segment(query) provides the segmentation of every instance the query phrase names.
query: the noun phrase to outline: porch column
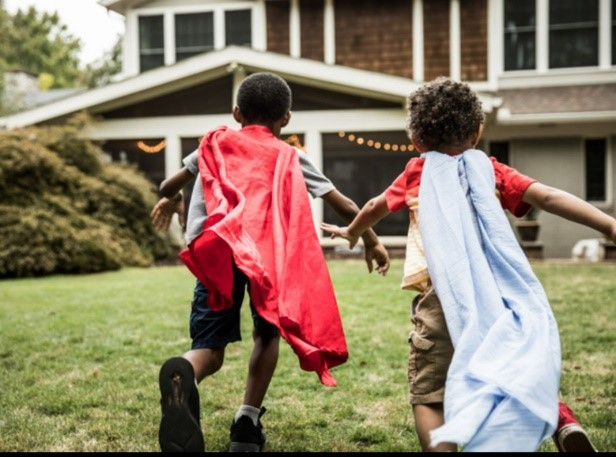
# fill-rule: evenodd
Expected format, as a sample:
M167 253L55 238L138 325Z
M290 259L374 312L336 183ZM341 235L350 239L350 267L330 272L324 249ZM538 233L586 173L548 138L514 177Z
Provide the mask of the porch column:
M319 170L322 170L323 162L322 141L321 132L317 130L310 130L305 132L304 144L305 150L311 160ZM320 238L321 237L320 224L323 220L323 200L320 198L311 198L311 205L315 227Z
M176 173L182 166L182 157L181 138L177 135L167 135L165 138L166 142L165 151L165 178L167 179ZM174 215L169 229L174 238L180 243L184 243L183 233L177 215Z

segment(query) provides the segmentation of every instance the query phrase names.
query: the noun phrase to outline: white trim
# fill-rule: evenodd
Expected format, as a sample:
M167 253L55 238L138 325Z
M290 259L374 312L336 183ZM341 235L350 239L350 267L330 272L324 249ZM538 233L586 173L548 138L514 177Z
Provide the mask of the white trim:
M265 0L257 0L255 7L253 10L251 15L252 19L252 45L255 50L260 51L265 51L267 47L266 13L265 12Z
M213 11L214 40L214 50L222 50L225 46L225 11L218 8Z
M291 57L297 58L301 57L301 22L299 4L299 0L290 0L289 25L289 35L290 40L289 47Z
M525 114L517 114L513 115L508 109L502 108L497 111L497 121L498 125L532 124L557 122L560 123L585 123L608 122L616 122L616 110L610 111L580 112Z
M423 82L425 77L424 72L424 29L423 24L424 20L423 9L423 0L413 0L412 26L413 56L413 79L418 82Z
M228 66L233 62L254 71L273 71L290 80L330 90L371 97L400 103L402 108L408 94L419 85L407 78L388 75L305 59L296 59L281 54L260 52L244 47L230 46L220 51L206 53L183 60L171 66L157 68L143 73L137 76L102 87L86 91L59 101L41 106L0 119L3 125L9 128L34 124L66 115L86 109L96 112L126 105L150 98L155 94L161 95L213 79L228 71ZM482 95L485 109L491 111L494 101L489 95Z
M139 39L138 34L138 16L133 11L129 11L126 16L125 34L123 40L123 57L122 61L123 69L123 74L127 76L134 76L139 74L139 48L138 43Z
M335 15L334 0L325 0L324 9L324 62L328 64L335 64L336 60L335 39L336 35L335 32Z
M536 70L538 74L546 73L549 67L548 63L549 31L549 0L536 0Z
M237 123L232 119L231 108L227 114L150 117L125 119L105 120L97 122L83 131L84 135L95 140L109 140L132 139L136 137L143 139L151 139L160 138L162 131L181 137L199 137L206 131L219 125L227 125L231 127L237 127ZM406 112L402 109L334 110L293 112L290 123L284 130L298 134L313 131L317 131L321 133L336 133L342 130L355 132L386 131L403 131ZM306 144L307 150L314 151L315 143Z
M316 167L320 170L322 170L323 163L322 150L322 139L321 132L314 129L312 129L305 132L304 137L304 144L305 150ZM312 213L316 231L320 234L320 224L323 220L323 200L320 198L312 199L311 200Z
M499 75L503 74L504 62L504 51L503 26L504 18L503 5L502 1L493 0L488 2L488 19L487 23L488 31L487 37L488 41L488 81L490 89L494 91L498 89L498 79Z
M168 134L165 138L166 143L164 152L165 156L165 179L170 177L180 170L182 163L182 154L181 139L178 135L172 134Z
M450 43L450 77L458 82L461 77L461 37L460 0L450 0L450 21L449 25Z
M611 56L612 48L615 44L611 42L612 36L611 30L612 14L611 7L612 3L611 0L599 0L599 68L604 69L609 69L612 67Z
M166 11L163 15L163 22L164 44L164 65L173 65L176 61L176 54L175 31L175 14L170 11Z
M535 87L573 85L604 84L613 84L616 80L616 68L608 70L603 70L596 67L576 67L574 68L553 69L546 73L540 74L533 70L510 71L501 75L499 79L499 89L517 88L522 87L526 88Z

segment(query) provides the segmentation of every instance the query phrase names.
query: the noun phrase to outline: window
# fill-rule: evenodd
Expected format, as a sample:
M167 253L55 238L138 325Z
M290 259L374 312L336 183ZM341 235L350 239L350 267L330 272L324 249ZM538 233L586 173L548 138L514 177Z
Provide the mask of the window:
M246 46L252 46L252 40L251 15L251 9L246 10L234 10L225 12L225 37L227 46L233 45Z
M585 141L585 174L586 200L591 201L606 201L606 139L589 139Z
M489 150L490 156L494 157L498 162L509 166L509 142L489 142Z
M556 68L590 66L598 66L599 21L598 11L599 7L598 0L588 0L584 1L574 0L550 0L549 5L549 68Z
M163 15L158 16L139 16L139 45L140 71L146 71L153 68L159 67L164 65L164 38Z
M207 13L187 14L179 14L175 16L176 61L178 61L214 49L214 20L212 11Z
M534 69L536 66L535 60L536 52L536 21L535 0L505 0L504 8L505 12L504 17L504 42L505 50L504 54L505 62L505 70L517 70Z

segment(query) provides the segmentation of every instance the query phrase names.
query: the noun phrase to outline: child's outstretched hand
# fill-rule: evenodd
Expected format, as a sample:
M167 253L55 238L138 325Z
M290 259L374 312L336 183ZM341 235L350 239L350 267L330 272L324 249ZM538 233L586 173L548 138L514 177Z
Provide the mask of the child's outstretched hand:
M150 214L150 217L153 225L156 229L161 231L169 229L173 214L177 213L180 224L184 230L184 203L183 199L177 201L162 197L156 204Z
M340 237L345 239L349 241L349 247L350 249L354 248L358 241L359 237L348 232L348 227L340 227L336 225L324 223L321 223L320 227L324 231L330 234L330 238L334 239L335 238Z
M383 245L380 243L370 248L365 245L365 258L370 274L373 270L373 262L377 263L376 264L376 271L384 276L385 276L390 266L389 255L387 251Z

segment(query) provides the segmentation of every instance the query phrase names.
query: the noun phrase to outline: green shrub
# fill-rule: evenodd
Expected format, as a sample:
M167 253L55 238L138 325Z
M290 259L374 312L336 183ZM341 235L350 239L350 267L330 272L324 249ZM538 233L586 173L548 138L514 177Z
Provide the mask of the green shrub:
M155 186L135 167L130 165L105 164L102 150L92 142L78 137L78 129L71 123L64 127L32 127L0 133L0 193L3 197L0 207L0 277L36 276L63 273L88 273L119 269L123 266L147 266L158 260L172 256L179 248L170 236L156 231L150 222L149 214L157 199Z

